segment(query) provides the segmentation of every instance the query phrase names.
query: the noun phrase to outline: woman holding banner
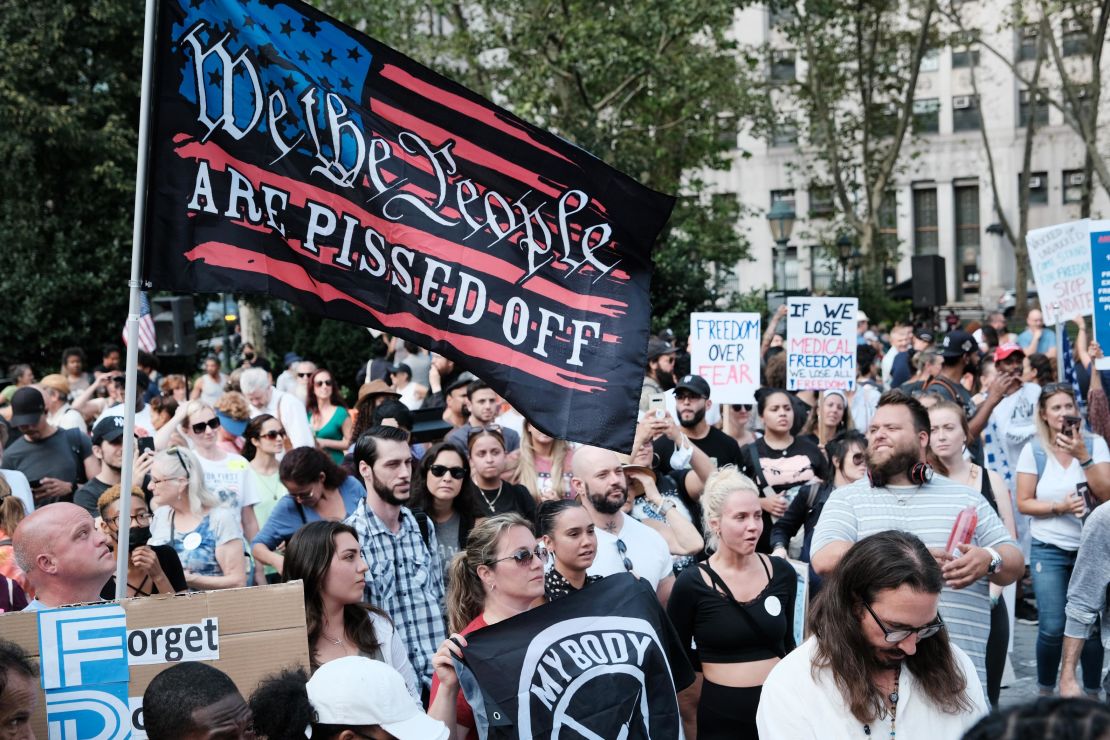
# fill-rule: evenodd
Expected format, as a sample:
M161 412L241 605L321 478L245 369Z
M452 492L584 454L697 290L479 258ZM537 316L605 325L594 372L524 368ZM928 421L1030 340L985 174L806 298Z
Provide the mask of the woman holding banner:
M537 514L537 531L553 561L545 576L545 601L550 602L577 591L596 581L601 580L601 576L588 576L587 571L594 561L597 550L597 541L594 524L580 503L573 499L556 500L542 503Z
M465 635L527 611L544 597L544 565L548 552L537 542L529 522L519 515L510 513L490 517L477 524L468 537L466 549L455 556L450 567L450 585L447 596L448 630L453 633L437 651L432 662L435 670L428 715L444 722L451 731L450 738L458 738L460 728L467 728L466 740L477 740L477 732L472 710L462 694L452 661L452 654L461 657L461 649L466 647Z

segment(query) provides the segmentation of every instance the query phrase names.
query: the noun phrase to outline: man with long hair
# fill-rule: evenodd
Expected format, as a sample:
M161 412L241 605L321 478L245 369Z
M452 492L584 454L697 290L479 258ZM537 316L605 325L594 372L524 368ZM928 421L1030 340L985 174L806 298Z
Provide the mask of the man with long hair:
M971 657L982 683L986 682L985 655L991 620L989 582L1004 586L1017 580L1024 570L1024 558L997 514L980 492L931 472L925 462L931 431L929 415L919 401L896 390L883 394L867 431L868 447L865 457L869 475L853 484L838 489L829 497L815 530L811 548L813 569L824 578L831 574L852 544L871 534L892 529L909 532L923 540L941 568L945 587L941 597L941 609L947 616L951 639ZM977 520L969 542L947 549L949 536L962 511L973 506Z
M757 717L760 737L794 739L868 736L957 738L988 711L977 672L968 655L950 641L938 604L945 583L940 566L922 541L912 534L891 530L867 536L850 548L816 599L810 619L811 637L774 667L764 684Z

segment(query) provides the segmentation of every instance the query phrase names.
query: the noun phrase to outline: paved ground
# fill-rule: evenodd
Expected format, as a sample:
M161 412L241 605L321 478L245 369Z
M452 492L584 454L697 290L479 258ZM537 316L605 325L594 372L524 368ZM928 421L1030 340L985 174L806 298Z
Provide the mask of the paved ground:
M1037 629L1036 625L1028 625L1015 622L1014 633L1014 649L1010 656L1010 661L1014 674L1009 681L1004 680L1000 696L1000 704L1005 707L1029 702L1037 698L1035 648Z

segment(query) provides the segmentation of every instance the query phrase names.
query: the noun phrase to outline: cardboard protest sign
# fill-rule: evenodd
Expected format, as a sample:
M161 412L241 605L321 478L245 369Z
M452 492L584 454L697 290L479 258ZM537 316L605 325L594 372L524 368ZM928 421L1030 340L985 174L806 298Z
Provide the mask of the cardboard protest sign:
M1092 283L1094 290L1093 324L1095 338L1101 345L1110 346L1110 221L1091 221L1089 237ZM1105 357L1096 363L1099 370L1110 369L1110 357Z
M754 391L760 386L761 316L756 313L716 313L701 312L691 314L690 325L691 373L701 376L711 385L713 403L754 403Z
M788 301L787 328L787 390L814 390L835 389L849 391L854 389L857 374L856 363L857 339L856 330L857 298L824 297L790 297Z
M177 661L204 661L227 673L246 698L262 678L288 667L308 667L309 659L302 585L300 581L272 586L139 598L80 607L0 615L0 634L26 651L40 666L41 695L32 723L37 737L79 740L96 737L143 738L142 695L153 677Z
M652 191L567 141L534 125L299 0L160 0L144 277L145 286L172 291L269 294L316 314L383 330L442 354L479 376L543 431L559 437L628 451L632 444L650 320L651 250L674 205L674 198Z
M1026 238L1029 260L1037 287L1039 300L1046 325L1053 325L1060 321L1066 321L1079 315L1090 315L1095 307L1091 271L1090 222L1085 219L1029 231Z

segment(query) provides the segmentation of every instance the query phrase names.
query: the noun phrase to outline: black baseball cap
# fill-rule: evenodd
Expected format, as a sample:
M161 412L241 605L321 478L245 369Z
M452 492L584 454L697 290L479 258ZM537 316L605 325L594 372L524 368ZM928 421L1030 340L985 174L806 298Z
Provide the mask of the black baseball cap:
M93 445L100 445L103 441L114 442L120 439L124 433L124 417L117 415L110 415L97 422L93 429L91 443Z
M967 332L962 330L954 330L945 335L942 344L942 357L949 358L959 357L969 353L978 351L978 345L973 336Z
M11 399L12 415L9 423L12 427L29 426L37 424L45 412L45 401L42 393L36 388L28 386L16 390Z
M388 366L386 372L390 375L404 372L411 378L413 374L410 366L405 363L399 363Z
M698 375L684 375L675 386L676 393L681 390L685 390L707 399L711 397L711 390L707 381Z
M920 328L914 331L914 337L922 341L928 342L930 344L935 342L935 335L931 330L924 328Z

